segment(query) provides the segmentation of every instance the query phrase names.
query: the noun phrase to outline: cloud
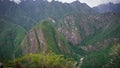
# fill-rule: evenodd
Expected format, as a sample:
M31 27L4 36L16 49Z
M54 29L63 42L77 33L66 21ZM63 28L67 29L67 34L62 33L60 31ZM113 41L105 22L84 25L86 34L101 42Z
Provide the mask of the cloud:
M20 0L12 0L15 1L17 4L21 2Z
M116 3L120 2L120 0L78 0L83 3L87 3L89 6L93 7L101 4L105 4L111 2Z

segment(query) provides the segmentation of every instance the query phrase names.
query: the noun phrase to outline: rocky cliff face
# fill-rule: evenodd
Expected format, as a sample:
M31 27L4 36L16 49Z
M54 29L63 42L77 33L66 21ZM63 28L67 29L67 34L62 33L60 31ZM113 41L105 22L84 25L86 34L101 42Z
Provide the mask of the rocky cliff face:
M74 45L78 44L81 40L81 37L77 26L76 25L75 19L74 16L70 15L71 16L66 16L63 20L63 24L62 22L61 27L58 28L58 31L62 33L65 37L67 40L68 41L74 44Z
M105 36L108 32L109 35L109 32L112 32L112 30L119 28L119 25L116 24L119 24L119 13L106 13L104 14L75 14L67 15L63 18L61 19L59 23L55 20L51 18L51 21L55 22L53 23L59 32L63 34L68 42L70 42L74 45L76 45L80 43L85 41L86 39L88 40L89 38L89 40L93 38L91 37L95 37L95 36L100 34L102 35L104 34ZM117 27L113 27L113 25L115 26ZM85 43L87 43L86 41Z
M59 28L58 26L58 31L62 33L64 35L68 42L70 42L74 45L76 45L81 42L84 38L92 34L93 34L93 29L91 28L94 28L89 25L91 24L89 20L88 22L89 18L89 17L83 15L79 15L73 14L74 15L69 15L64 17L62 22L60 26Z

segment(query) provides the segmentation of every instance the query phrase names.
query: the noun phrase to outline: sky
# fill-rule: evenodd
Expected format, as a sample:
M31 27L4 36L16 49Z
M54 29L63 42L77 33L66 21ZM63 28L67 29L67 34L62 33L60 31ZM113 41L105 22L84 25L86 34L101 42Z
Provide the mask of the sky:
M93 7L101 4L105 4L111 2L116 3L120 3L120 0L78 0L82 3L85 3L91 7ZM76 0L55 0L58 1L70 3ZM21 1L19 0L13 0L16 1L18 3ZM50 1L52 0L47 0Z

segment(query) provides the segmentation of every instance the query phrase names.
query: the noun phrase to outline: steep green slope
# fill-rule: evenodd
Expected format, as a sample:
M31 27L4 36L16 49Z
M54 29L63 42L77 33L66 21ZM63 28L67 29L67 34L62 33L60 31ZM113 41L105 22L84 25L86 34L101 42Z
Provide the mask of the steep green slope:
M19 47L21 46L19 46L25 35L25 30L21 27L15 24L13 24L14 22L8 18L7 17L3 17L3 15L0 19L0 59L12 59L21 55L21 49Z
M55 29L50 21L42 21L42 22L33 27L28 33L24 40L23 41L21 45L23 54L33 53L37 53L44 54L51 52L51 51L57 54L63 54L67 56L72 54L72 52L67 43L65 39L61 34L56 31L56 29Z

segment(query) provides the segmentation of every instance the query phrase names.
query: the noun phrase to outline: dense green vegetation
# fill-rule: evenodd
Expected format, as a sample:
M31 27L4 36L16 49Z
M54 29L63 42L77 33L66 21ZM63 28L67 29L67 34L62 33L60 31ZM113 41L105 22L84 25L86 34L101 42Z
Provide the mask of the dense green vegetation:
M75 68L74 63L74 61L73 60L68 58L66 60L63 55L57 55L51 52L49 53L44 55L40 54L29 54L16 59L12 61L9 62L11 63L7 65L15 68Z
M55 29L50 22L46 21L42 21L44 22L40 23L40 27L42 28L44 36L46 40L47 44L45 45L48 45L48 49L49 48L53 51L59 54L60 52L60 51L58 47L57 37L60 37L56 35L58 35L56 31L55 30Z
M111 59L109 63L104 66L104 68L119 68L120 66L120 44L116 44L118 45L114 45L111 49L111 52L109 53L110 59Z
M110 60L109 55L110 47L108 48L99 50L99 51L92 52L86 55L82 65L81 67L84 68L89 68L87 67L91 68L95 67L98 68L102 68L103 66L104 65L108 63L109 63Z
M21 51L20 46L19 46L21 42L25 35L25 30L21 27L12 23L14 22L9 19L1 18L0 21L0 58L5 59L12 59L21 55Z

